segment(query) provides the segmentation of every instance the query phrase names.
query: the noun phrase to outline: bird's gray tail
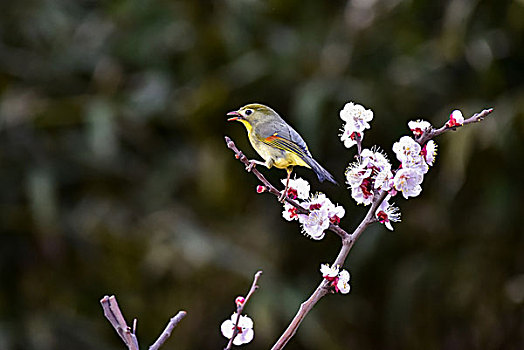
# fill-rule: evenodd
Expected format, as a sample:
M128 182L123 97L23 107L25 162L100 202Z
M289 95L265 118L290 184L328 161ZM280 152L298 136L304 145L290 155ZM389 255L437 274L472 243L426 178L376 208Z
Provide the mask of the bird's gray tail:
M312 169L316 174L320 182L327 180L333 183L334 184L338 185L338 184L332 175L317 162L311 157L304 157L303 159Z

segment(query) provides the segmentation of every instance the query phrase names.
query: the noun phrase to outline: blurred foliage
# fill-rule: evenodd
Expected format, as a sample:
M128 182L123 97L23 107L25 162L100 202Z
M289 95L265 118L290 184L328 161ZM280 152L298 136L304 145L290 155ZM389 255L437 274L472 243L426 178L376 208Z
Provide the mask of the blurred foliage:
M255 340L245 348L266 349L277 339L303 301L319 283L319 263L331 261L339 249L339 239L330 233L321 243L305 239L295 223L284 222L273 196L255 194L256 181L225 147L223 135L230 135L247 155L255 157L241 125L226 123L225 113L249 102L263 102L275 108L305 137L315 157L343 183L343 171L354 155L338 141L340 108L350 99L374 110L376 116L363 144L377 144L390 153L392 143L407 131L406 121L422 117L440 126L455 107L469 115L486 107L495 107L494 115L483 123L441 136L438 163L426 177L421 196L410 201L398 200L404 218L392 234L377 224L364 234L350 255L347 267L352 275L352 294L324 298L306 320L288 349L524 349L524 240L522 224L524 121L524 1L481 1L469 0L433 1L414 0L288 1L264 0L168 1L23 0L0 2L0 270L0 349L123 349L122 343L103 316L98 301L104 294L116 294L128 320L138 317L138 336L143 346L152 343L171 316L181 309L189 311L164 349L215 349L225 345L218 326L233 312L235 296L247 292L254 272L262 268L261 287L245 310L255 320ZM361 220L365 209L354 205L344 185L318 184L312 172L303 169L296 172L347 209L342 225L350 231ZM261 170L275 183L286 174L280 170Z

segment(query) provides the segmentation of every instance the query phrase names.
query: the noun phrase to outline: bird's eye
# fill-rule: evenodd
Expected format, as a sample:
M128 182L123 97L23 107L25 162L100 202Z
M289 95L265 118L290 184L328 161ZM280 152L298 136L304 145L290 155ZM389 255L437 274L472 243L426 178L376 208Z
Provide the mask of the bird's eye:
M248 108L245 112L245 115L248 116L252 114L253 112L253 110L249 109Z

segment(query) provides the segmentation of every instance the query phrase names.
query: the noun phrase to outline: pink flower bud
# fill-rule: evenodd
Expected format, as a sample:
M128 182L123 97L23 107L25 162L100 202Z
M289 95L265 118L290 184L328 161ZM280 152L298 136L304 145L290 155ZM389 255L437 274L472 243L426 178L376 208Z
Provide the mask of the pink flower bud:
M454 110L451 114L449 119L447 123L446 122L446 126L451 128L452 127L461 126L463 123L464 122L464 118L462 112L459 110Z
M331 223L336 225L340 224L340 218L336 215L333 216L329 218Z
M256 188L257 193L262 193L266 191L266 187L261 185L258 185Z
M235 299L235 303L237 307L241 306L245 302L245 298L243 296L239 296Z

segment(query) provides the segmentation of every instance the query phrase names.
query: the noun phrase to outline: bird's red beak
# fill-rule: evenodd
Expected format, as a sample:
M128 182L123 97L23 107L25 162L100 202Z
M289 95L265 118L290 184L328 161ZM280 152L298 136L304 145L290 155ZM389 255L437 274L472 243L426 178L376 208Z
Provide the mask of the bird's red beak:
M233 117L226 119L229 121L233 121L241 119L243 119L242 115L237 111L232 111L227 113L228 116L233 116Z

